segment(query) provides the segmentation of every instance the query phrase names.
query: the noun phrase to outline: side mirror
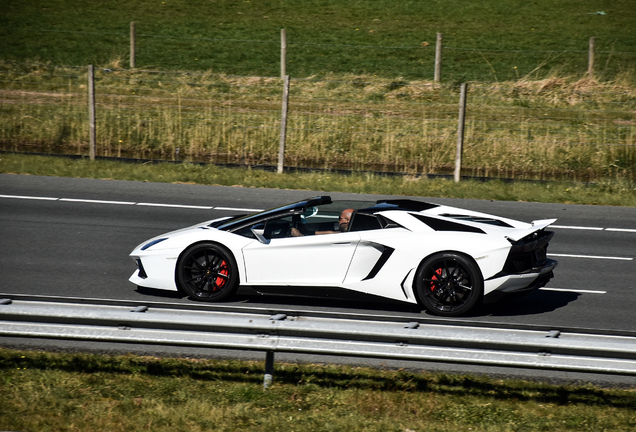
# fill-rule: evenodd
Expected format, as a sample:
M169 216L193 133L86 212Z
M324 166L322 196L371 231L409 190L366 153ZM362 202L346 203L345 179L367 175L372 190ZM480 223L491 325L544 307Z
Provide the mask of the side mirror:
M269 239L265 238L264 234L265 230L263 225L258 225L253 227L252 226L251 230L254 235L260 243L267 244L271 243Z

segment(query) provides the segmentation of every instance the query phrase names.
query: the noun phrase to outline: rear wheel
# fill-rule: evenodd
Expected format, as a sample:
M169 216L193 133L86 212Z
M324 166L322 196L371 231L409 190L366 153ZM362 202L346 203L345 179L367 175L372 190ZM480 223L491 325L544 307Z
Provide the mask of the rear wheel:
M432 256L425 260L417 271L415 282L415 289L418 299L427 310L434 314L444 316L458 316L466 313L475 307L483 296L483 278L477 265L470 259L460 254L454 253L441 253Z
M237 288L239 278L235 259L227 249L215 243L207 242L191 246L183 253L177 264L176 273L176 282L178 287L195 300L202 301L217 301L222 300L234 294Z

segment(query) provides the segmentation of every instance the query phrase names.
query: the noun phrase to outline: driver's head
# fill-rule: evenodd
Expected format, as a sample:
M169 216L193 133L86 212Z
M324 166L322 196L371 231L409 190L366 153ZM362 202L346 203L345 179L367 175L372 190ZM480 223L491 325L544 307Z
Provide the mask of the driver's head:
M346 209L341 212L340 218L339 216L339 228L341 232L346 232L348 229L352 214L354 210L352 209Z

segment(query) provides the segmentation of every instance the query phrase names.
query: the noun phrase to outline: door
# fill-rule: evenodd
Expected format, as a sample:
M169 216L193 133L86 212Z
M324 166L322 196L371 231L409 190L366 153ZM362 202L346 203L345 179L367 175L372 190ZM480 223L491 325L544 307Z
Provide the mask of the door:
M316 286L340 286L343 282L360 238L359 234L355 232L346 232L320 235L310 235L298 237L272 238L267 244L256 241L251 243L243 249L246 271L247 285L293 285Z

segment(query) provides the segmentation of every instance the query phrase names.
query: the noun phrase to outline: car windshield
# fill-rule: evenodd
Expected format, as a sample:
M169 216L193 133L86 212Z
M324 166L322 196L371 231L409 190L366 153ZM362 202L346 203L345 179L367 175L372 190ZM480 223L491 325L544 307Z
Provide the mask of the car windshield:
M270 209L257 213L245 215L225 221L219 226L217 228L221 230L229 230L234 227L240 225L249 224L250 221L255 221L268 218L268 216L276 214L282 214L293 210L299 208L304 208L298 206L298 203L295 203L287 205Z
M373 201L355 201L345 200L330 202L326 204L311 205L314 200L306 200L270 209L257 213L245 215L222 221L216 228L226 231L230 231L281 215L294 213L299 214L302 223L319 221L324 222L337 222L342 211L349 208L356 210L372 207L377 203Z
M375 205L375 202L367 201L352 201L343 200L339 201L335 201L329 204L307 207L300 218L302 223L326 223L328 222L335 223L337 229L338 220L341 215L341 213L347 209L356 210L366 209Z

